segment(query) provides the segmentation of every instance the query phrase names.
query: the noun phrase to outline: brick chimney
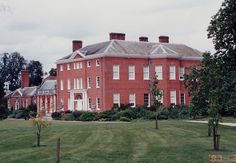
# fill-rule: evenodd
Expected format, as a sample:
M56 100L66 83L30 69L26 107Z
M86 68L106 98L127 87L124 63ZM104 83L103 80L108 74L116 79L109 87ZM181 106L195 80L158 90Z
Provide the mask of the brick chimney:
M142 42L148 42L148 37L142 36L140 38L139 36L139 41Z
M125 40L125 34L123 33L110 33L110 40Z
M159 42L162 43L169 43L169 37L167 36L159 36Z
M22 70L21 73L21 88L28 87L29 87L29 74L30 74L29 70Z
M72 43L72 48L73 52L81 48L82 48L82 41L80 40L73 40Z

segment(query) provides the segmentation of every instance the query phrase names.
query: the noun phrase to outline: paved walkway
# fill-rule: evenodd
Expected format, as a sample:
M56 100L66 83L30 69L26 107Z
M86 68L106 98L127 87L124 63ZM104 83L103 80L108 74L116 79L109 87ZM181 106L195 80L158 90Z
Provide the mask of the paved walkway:
M236 127L236 123L231 123L221 122L218 124L226 126ZM202 121L190 120L186 120L186 122L200 123L204 123L206 124L209 122L207 121Z

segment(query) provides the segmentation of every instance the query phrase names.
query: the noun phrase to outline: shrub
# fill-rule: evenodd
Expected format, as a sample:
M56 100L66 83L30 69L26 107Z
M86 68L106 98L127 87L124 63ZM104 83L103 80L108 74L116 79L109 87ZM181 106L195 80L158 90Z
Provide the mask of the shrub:
M95 119L96 113L94 112L84 112L80 115L79 119L82 121L93 121Z
M106 110L108 111L101 112L97 115L96 119L98 120L102 119L106 121L112 121L114 117L113 116L118 113L117 111L113 110Z
M76 111L72 112L73 115L75 120L77 121L81 120L79 118L84 111Z
M25 118L24 117L24 111L22 110L17 110L15 117L17 119Z
M9 110L3 105L1 105L0 108L0 120L5 119L7 118L9 114Z
M120 117L125 117L131 119L136 119L136 115L134 109L135 108L129 108L129 109L122 111L118 113Z
M53 112L51 115L52 119L57 120L61 120L62 116L62 112Z
M123 111L129 109L131 107L127 104L120 104L119 111Z
M128 118L126 117L122 117L121 116L120 121L128 122L132 121Z
M169 117L169 113L170 115L168 108L165 108L159 113L158 118L159 119L163 119L167 120Z
M63 114L61 119L67 121L74 121L75 119L72 113L66 113L68 114Z

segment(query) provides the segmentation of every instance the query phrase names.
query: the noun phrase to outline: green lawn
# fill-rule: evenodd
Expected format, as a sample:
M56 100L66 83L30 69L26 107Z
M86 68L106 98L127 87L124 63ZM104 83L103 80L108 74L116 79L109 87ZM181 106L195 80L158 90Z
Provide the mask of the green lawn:
M111 123L79 122L53 122L50 127L42 131L41 147L35 147L35 132L28 121L20 120L5 120L0 122L0 163L51 163L55 162L55 157L56 141L58 137L62 137L61 154L62 163L77 162L122 162L147 162L186 163L184 162L193 163L208 162L208 154L223 155L223 162L230 162L231 156L236 153L236 128L224 126L220 126L221 139L221 146L224 151L218 152L211 151L212 147L212 138L206 137L207 131L207 124L188 123L180 120L175 120L161 121L159 130L154 130L154 121L139 121L128 123Z

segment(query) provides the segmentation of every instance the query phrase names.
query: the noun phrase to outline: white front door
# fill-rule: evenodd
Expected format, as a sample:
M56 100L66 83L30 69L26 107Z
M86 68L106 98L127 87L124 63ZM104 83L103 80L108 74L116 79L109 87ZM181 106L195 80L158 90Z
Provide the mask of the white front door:
M82 109L83 111L83 103L82 99L78 99L77 102L77 110L81 111Z

